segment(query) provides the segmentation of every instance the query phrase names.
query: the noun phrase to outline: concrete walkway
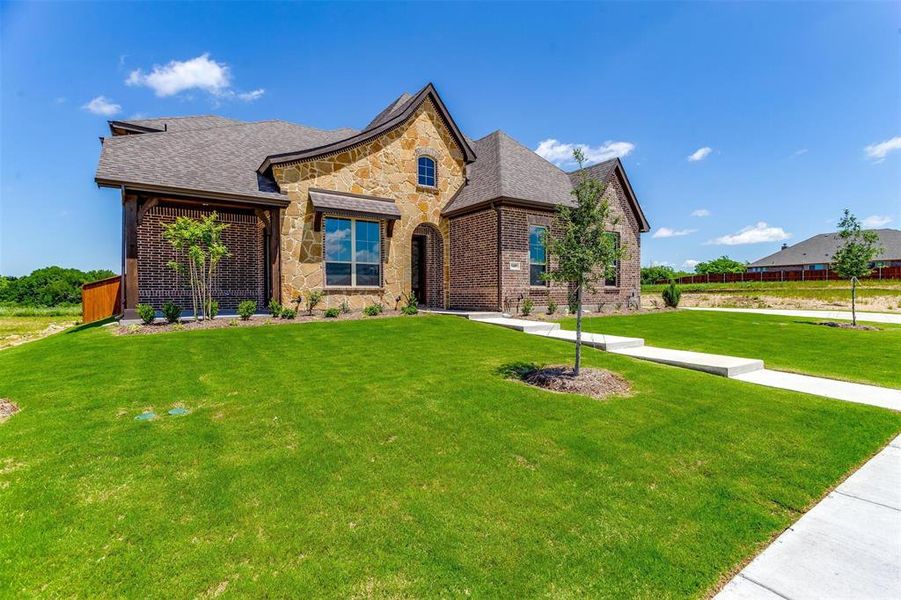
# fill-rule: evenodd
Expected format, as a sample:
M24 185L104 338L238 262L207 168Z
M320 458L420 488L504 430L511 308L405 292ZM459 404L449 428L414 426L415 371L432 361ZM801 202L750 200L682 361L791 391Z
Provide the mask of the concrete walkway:
M901 598L901 437L900 435L781 535L723 588L716 598L720 600L759 600L850 599L872 600Z
M901 412L901 390L871 385L847 382L831 379L797 374L767 369L762 369L757 371L734 376L735 379L755 384L813 394L846 401L876 406Z
M784 309L725 308L687 307L680 310L687 310L721 312L747 313L767 315L836 320L851 320L851 311L798 310ZM867 312L857 311L857 321L893 324L901 324L901 313Z

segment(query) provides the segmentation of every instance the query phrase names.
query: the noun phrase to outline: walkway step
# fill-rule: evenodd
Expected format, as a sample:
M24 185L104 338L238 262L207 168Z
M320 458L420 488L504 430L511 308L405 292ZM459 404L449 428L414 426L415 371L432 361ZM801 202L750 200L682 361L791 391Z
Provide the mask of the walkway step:
M470 320L478 322L500 326L527 333L533 333L548 332L561 329L559 323L536 321L499 317L476 318L470 317Z
M764 364L762 360L669 349L646 346L636 348L613 349L612 352L664 364L701 371L725 377L734 377L764 369Z
M767 369L762 369L754 372L740 375L735 379L756 384L818 395L841 400L871 405L901 411L901 390L893 389L870 385L846 382Z
M588 346L607 351L611 351L619 349L634 348L644 346L644 340L640 338L633 338L584 332L582 333L582 343ZM528 333L535 335L568 341L575 343L576 339L576 331L556 329L543 332L533 331Z

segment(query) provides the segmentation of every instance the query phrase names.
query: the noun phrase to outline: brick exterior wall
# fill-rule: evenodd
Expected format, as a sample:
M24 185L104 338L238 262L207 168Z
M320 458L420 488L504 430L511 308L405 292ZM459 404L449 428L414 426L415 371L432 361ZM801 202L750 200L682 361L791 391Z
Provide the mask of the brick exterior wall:
M233 212L218 210L217 214L220 221L230 226L223 231L223 239L232 255L222 260L219 266L214 287L213 297L218 301L221 310L235 309L240 301L247 299L255 300L260 308L265 307L267 302L265 295L264 234L263 225L255 215L245 212ZM177 273L166 264L174 259L181 262L181 257L163 237L162 223L172 223L179 215L196 219L206 216L213 211L158 205L149 210L138 227L138 270L139 302L152 305L159 310L166 301L173 301L185 310L190 310L192 306L190 288L186 276Z
M493 209L452 218L450 227L451 269L450 307L459 309L516 311L526 297L532 299L537 310L544 311L550 298L563 310L568 306L570 290L567 284L550 283L539 286L529 286L529 226L542 225L555 230L556 225L553 211L530 209L507 205L500 208L500 245L501 273L500 278L502 305L498 307L497 280L497 216ZM640 305L640 239L639 224L627 201L619 182L615 178L608 186L605 196L610 204L611 214L620 220L608 228L618 234L626 253L619 266L616 286L606 286L599 281L595 291L583 294L583 305L586 310L597 311L613 310ZM554 256L548 255L549 269L555 266Z
M498 310L498 289L497 212L490 208L451 219L450 226L450 279L449 304L451 308L463 310Z

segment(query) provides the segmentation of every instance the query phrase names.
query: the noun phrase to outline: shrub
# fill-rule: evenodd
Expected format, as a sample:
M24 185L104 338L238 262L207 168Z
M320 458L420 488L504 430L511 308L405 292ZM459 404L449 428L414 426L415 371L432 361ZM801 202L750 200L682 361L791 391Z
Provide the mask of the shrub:
M165 319L168 323L174 323L178 321L181 315L182 310L180 306L171 301L167 301L162 308L163 315Z
M268 309L272 317L279 317L283 310L283 306L278 302L274 299L271 299L268 305Z
M143 304L139 304L135 307L138 314L143 323L148 325L153 323L155 319L156 315L155 310L151 305Z
M664 288L662 295L663 300L666 306L672 308L676 308L680 302L681 292L679 288L674 281L671 281L668 287Z
M556 313L558 308L557 304L553 299L549 299L547 306L547 313L548 315L552 315Z
M367 316L377 316L383 312L383 308L381 304L374 303L366 306L363 310L363 313Z
M351 312L351 309L347 300L343 300L340 306L340 310L342 314L347 314Z
M332 307L325 310L324 316L327 318L337 318L341 312L339 308L335 307Z
M521 313L524 317L530 315L534 307L534 302L531 298L527 298L523 300L521 308Z
M289 319L287 320L295 319L297 312L295 309L286 308L282 308L279 316L283 319Z
M173 324L171 329L173 330L171 331L182 331L185 329L185 325L179 322Z
M255 301L251 300L244 300L238 304L237 310L238 314L242 320L249 320L253 314L257 311L257 305Z
M228 327L237 327L239 324L238 320L230 319L228 323Z
M568 309L569 313L574 315L579 311L578 302L576 297L574 293L570 297L568 301Z
M306 306L309 315L313 315L313 310L316 306L320 304L324 294L321 290L313 290L308 293Z
M219 307L218 301L214 300L210 300L208 305L207 316L208 319L214 319L218 315Z
M401 314L410 316L418 314L418 307L415 305L405 304L401 309Z

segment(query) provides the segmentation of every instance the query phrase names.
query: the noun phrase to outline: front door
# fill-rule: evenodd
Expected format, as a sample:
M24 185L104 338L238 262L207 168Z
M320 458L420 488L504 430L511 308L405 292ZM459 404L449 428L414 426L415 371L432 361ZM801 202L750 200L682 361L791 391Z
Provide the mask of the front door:
M426 299L426 255L425 251L426 247L426 236L414 235L412 239L411 264L411 285L412 291L418 303L424 304Z

